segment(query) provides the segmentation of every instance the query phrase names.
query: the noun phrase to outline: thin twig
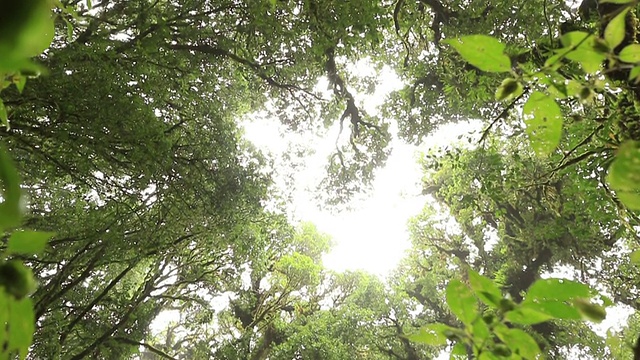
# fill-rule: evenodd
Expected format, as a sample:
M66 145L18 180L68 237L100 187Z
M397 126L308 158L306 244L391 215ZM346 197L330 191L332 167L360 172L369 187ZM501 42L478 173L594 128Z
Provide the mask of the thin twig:
M527 92L528 92L529 88L525 88L521 94L512 101L509 105L505 107L499 115L495 117L493 121L485 128L479 141L477 142L480 144L484 142L490 131L497 122L506 118L515 105L522 99Z

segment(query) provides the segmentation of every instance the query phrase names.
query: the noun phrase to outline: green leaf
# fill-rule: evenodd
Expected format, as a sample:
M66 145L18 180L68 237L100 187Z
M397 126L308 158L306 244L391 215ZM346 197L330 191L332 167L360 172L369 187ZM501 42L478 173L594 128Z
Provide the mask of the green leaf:
M578 320L582 319L582 317L578 310L571 306L561 301L555 301L551 301L535 302L526 302L521 305L521 308L525 308L533 310L542 313L546 314L556 319L561 319Z
M630 44L622 49L619 54L619 59L624 62L631 63L635 63L640 62L640 44Z
M530 325L545 322L554 318L554 317L546 313L540 312L528 307L521 307L508 312L504 315L506 320L512 323L524 325Z
M630 192L618 191L620 192L616 192L616 194L619 200L626 206L630 209L633 210L640 210L640 193L634 192Z
M67 20L63 18L67 28L67 41L71 43L73 40L73 31L74 29L72 23Z
M639 144L634 141L628 141L619 146L615 159L610 166L607 175L607 181L622 203L632 210L636 210L640 209L640 195L638 192L640 189L640 151Z
M446 291L446 297L450 310L466 325L470 325L477 316L477 301L470 289L459 280L455 279L449 282Z
M8 115L7 110L1 98L0 101L0 124L6 126L8 129L9 125L8 120Z
M590 300L579 298L573 300L573 303L581 314L588 320L599 323L603 321L606 317L606 312L604 308L599 305L591 303Z
M539 346L532 336L520 329L503 327L502 326L495 329L496 334L500 339L505 344L515 353L517 353L525 359L535 359L541 352Z
M468 62L482 71L491 72L508 72L511 68L511 60L504 52L506 46L496 39L490 36L482 35L470 35L461 37L457 39L450 39L443 41L454 47L457 52Z
M580 31L572 31L562 35L560 39L562 45L567 48L583 46L586 47L592 45L588 42L591 41L592 34L586 32Z
M34 331L35 331L35 318L33 310L33 304L30 298L24 298L18 301L10 300L9 328L8 335L10 349L18 350L21 359L25 358L31 345Z
M637 265L640 264L640 250L636 250L630 254L630 260L632 263Z
M475 342L483 343L481 342L483 342L491 336L491 332L487 324L481 319L479 321L475 321L472 325L471 330L473 335L474 341Z
M467 350L465 344L461 342L458 342L453 348L451 352L452 355L465 356L466 359L467 354Z
M447 338L451 336L451 334L455 333L460 330L451 327L444 324L435 323L426 325L421 328L418 333L407 336L407 338L411 341L432 346L441 346L447 344Z
M640 186L640 147L638 143L634 141L627 141L619 146L615 159L610 166L607 179L610 186L615 190L633 191L638 189Z
M22 93L26 84L27 78L27 77L21 74L20 74L17 79L18 80L14 81L15 84L17 89L20 94Z
M530 302L557 301L564 301L571 300L575 298L588 298L591 294L591 289L586 285L573 281L565 279L541 279L532 284L527 292L523 305Z
M640 80L640 66L634 66L630 71L629 76L629 80L634 80L634 83L637 84Z
M28 21L24 23L18 40L19 46L18 50L20 55L26 57L32 57L40 54L49 47L54 37L55 32L54 23L51 10L47 2L42 1L38 1L38 3L31 12L31 16L28 17Z
M0 228L16 227L20 224L21 214L21 209L20 204L21 194L20 183L17 171L5 149L0 146L0 180L4 190L3 194L4 200L0 205Z
M564 34L561 38L561 42L564 47L553 51L557 54L546 61L545 66L549 66L548 64L551 60L558 61L562 56L575 62L580 63L585 72L590 73L594 73L598 71L602 63L607 57L609 50L604 43L604 48L592 34L580 31L574 31Z
M9 302L11 299L9 295L5 290L4 287L0 287L0 324L6 324L9 320L9 313L10 311L9 306ZM7 333L6 328L0 328L0 344L4 344L7 339ZM0 352L0 356L3 354Z
M49 239L54 235L54 233L48 232L24 231L14 231L9 238L7 246L7 253L12 254L32 255L43 252Z
M632 3L637 0L600 0L599 3L605 3L622 4L628 4Z
M604 33L604 38L608 44L611 49L616 47L621 44L624 39L625 35L625 17L630 8L627 8L622 11L609 22L606 27Z
M591 48L580 47L576 49L567 53L566 58L580 64L585 72L590 73L595 73L601 68L602 62L606 59L606 55L600 52L596 51Z
M471 287L481 300L486 304L495 308L498 308L502 297L502 292L494 282L488 278L481 275L477 272L473 270L469 270L469 281Z
M512 78L504 79L500 86L497 88L495 96L498 101L514 98L522 94L523 90L523 86L516 80Z
M533 149L537 154L542 156L547 155L555 149L561 140L562 132L562 116L561 109L553 99L541 92L537 91L532 94L525 104L523 109L524 121L526 125L526 131L528 135Z

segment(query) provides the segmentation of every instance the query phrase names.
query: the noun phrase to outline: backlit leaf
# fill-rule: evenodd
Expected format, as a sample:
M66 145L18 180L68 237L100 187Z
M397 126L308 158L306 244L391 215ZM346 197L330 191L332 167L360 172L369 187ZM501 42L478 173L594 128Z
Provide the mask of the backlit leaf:
M523 109L524 121L526 125L526 131L528 135L533 149L537 154L542 156L547 155L553 151L559 144L562 134L562 114L560 108L554 99L541 92L533 92L525 104Z
M21 212L20 201L21 193L19 177L16 169L5 149L0 146L0 175L1 187L5 189L2 195L4 201L0 205L0 228L16 227L20 224Z
M631 63L635 63L640 62L640 44L630 44L622 49L619 54L619 59L624 62Z
M447 344L447 335L452 334L458 330L444 324L435 323L437 324L429 324L422 327L419 332L411 335L407 336L408 339L414 342L434 346L441 346Z
M8 115L7 110L1 98L0 100L0 124L7 127L9 126L8 121Z
M496 330L496 335L515 353L517 353L525 359L536 359L541 352L539 346L533 337L521 329L502 327L498 327Z
M627 13L629 9L627 8L622 11L611 20L607 25L604 32L604 38L610 47L612 49L616 47L621 44L624 39L625 33L625 18Z
M45 250L47 242L54 234L50 232L22 231L14 231L11 235L8 241L7 248L7 252L11 254L20 254L27 255L38 254Z
M553 319L554 317L548 314L534 310L530 308L526 307L520 307L516 309L505 314L505 318L508 322L524 325L530 325L544 322Z
M469 270L469 280L471 287L482 301L486 304L494 307L498 307L502 296L502 292L495 283L488 278L481 275L473 270Z
M640 195L638 192L640 189L640 149L637 142L633 141L628 141L619 146L615 159L610 166L608 171L607 180L611 188L615 191L618 198L629 208L635 210L640 209Z
M14 300L10 300L9 329L8 333L9 347L18 351L21 359L25 359L32 341L33 335L35 328L35 318L33 310L33 304L30 298L24 298L18 301Z
M446 299L450 309L464 324L471 324L477 315L477 302L475 297L469 288L460 281L454 279L449 282L446 291Z
M588 298L591 294L591 290L588 286L571 280L563 279L541 279L532 284L527 293L523 304L536 301L564 301L576 298Z
M454 47L459 54L468 62L483 71L490 72L506 72L511 70L511 61L509 57L504 54L505 45L493 37L484 35L470 35L454 39L450 39L443 41Z

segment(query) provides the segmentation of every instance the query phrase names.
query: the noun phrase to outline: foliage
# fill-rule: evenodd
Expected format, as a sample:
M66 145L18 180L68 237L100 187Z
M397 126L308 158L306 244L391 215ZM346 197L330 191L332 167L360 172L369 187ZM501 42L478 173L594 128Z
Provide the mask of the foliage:
M420 332L408 337L413 341L438 346L452 342L451 358L467 358L468 353L479 359L536 359L542 355L537 340L521 328L555 319L563 319L578 320L582 318L598 322L604 320L605 312L602 307L588 300L596 293L588 287L579 283L567 280L551 279L539 280L532 284L521 303L516 303L508 297L504 297L496 283L470 269L468 276L469 286L458 280L451 280L447 287L447 303L450 309L462 322L463 328L459 329L442 324L430 324L421 328ZM484 309L477 306L478 298L483 302Z
M518 3L473 0L313 1L55 1L33 0L0 8L0 73L3 77L0 119L5 125L0 134L9 151L0 153L0 227L5 235L0 270L0 308L0 321L4 355L35 358L256 359L427 359L449 349L456 358L576 358L628 356L638 328L633 317L623 335L610 333L606 342L579 319L602 320L607 299L596 295L586 284L610 295L615 305L638 309L638 166L640 79L637 1L583 1L577 10L560 0L534 0ZM479 142L424 154L425 210L409 222L413 248L386 282L361 272L333 273L320 262L332 241L310 224L294 225L274 188L270 159L244 140L237 120L260 111L279 119L292 131L338 130L335 149L329 157L321 195L331 206L343 203L371 185L376 169L384 165L395 137L418 144L442 124L471 119L489 119ZM364 112L363 94L387 85L354 72L350 64L363 58L377 70L390 66L405 84L385 100L378 115ZM548 273L560 271L578 281L548 279ZM315 86L321 78L328 91Z

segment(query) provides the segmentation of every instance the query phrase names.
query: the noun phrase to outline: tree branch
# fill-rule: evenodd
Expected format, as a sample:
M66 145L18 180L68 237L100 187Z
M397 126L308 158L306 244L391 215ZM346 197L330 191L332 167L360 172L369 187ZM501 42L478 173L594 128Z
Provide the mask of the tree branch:
M165 359L172 360L178 360L178 359L155 347L147 343L145 343L137 341L123 337L117 336L118 337L114 337L114 340L128 344L142 346L149 350L149 352L153 353Z

